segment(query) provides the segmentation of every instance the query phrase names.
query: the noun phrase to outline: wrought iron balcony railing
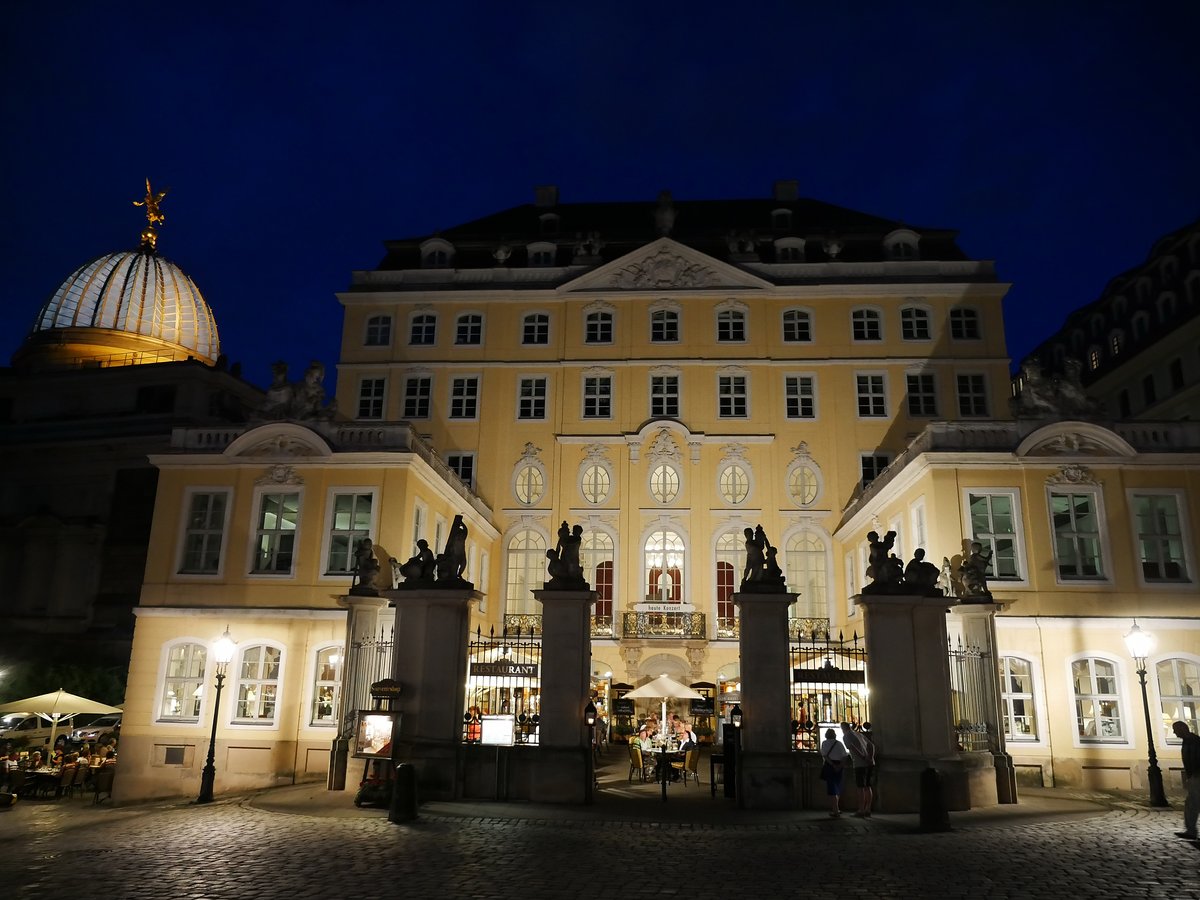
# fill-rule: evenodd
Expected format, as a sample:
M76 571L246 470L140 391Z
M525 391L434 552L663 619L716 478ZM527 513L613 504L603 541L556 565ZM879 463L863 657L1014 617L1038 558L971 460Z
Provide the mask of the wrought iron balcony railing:
M703 639L707 636L706 627L706 615L702 613L688 612L673 613L669 612L634 612L622 614L622 636L626 638L660 638Z

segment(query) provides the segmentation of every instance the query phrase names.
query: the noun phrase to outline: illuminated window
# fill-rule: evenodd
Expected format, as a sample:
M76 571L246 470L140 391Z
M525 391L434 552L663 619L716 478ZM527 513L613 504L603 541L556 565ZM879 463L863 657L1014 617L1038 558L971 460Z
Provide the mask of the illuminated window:
M369 493L337 493L333 495L326 574L351 574L355 568L354 550L359 541L368 536L371 524L373 496Z
M658 464L652 471L650 477L650 493L660 503L671 503L679 493L680 483L678 472L670 464Z
M1180 740L1170 727L1175 721L1184 721L1193 733L1200 733L1197 715L1197 705L1200 700L1200 666L1195 661L1179 658L1159 661L1156 666L1163 725L1166 735L1158 735L1170 743L1179 744Z
M1084 658L1072 662L1072 677L1076 716L1077 737L1084 742L1124 741L1118 690L1117 668L1113 662L1098 658Z
M684 542L678 534L669 530L660 530L652 533L645 542L646 598L648 602L665 603L682 603L682 574L684 563Z
M514 534L509 542L506 554L507 577L506 582L507 603L506 612L513 614L531 614L538 612L538 605L532 592L541 589L547 577L546 568L546 543L541 534L531 529L524 529Z
M1069 493L1050 493L1051 516L1054 534L1056 563L1059 577L1064 580L1092 580L1104 577L1100 535L1100 520L1097 495L1089 490Z
M1005 736L1009 741L1036 741L1039 736L1033 692L1033 680L1031 662L1017 657L1000 657L1001 694Z
M795 503L800 506L808 506L816 500L819 492L819 481L815 470L807 464L796 464L791 469L788 476L788 487L789 493Z
M541 468L533 464L526 464L517 471L514 483L514 489L517 500L526 505L533 505L541 499L545 488L545 477Z
M749 491L749 477L746 471L741 465L731 464L722 469L719 478L719 491L723 499L730 504L740 504L747 498Z
M314 667L314 676L310 725L321 726L335 726L339 702L342 649L339 645L317 650Z
M992 579L1021 579L1020 554L1019 513L1015 491L999 492L968 492L967 500L972 539L981 543L985 554L991 556L985 573Z
M242 650L238 666L234 718L236 722L252 724L273 725L277 708L282 652L280 648L264 644L251 646Z
M615 550L612 537L603 531L591 530L583 534L580 549L580 560L585 578L597 594L594 616L607 618L613 616Z
M173 644L168 650L163 684L161 688L158 720L194 722L199 720L205 682L206 648L202 645L194 643Z
M582 494L587 502L594 504L599 504L605 501L609 495L611 487L611 474L605 466L598 464L590 464L584 468L581 479Z
M828 616L827 584L828 570L828 550L823 539L813 532L802 532L789 538L785 551L786 581L789 591L800 594L789 615L796 618L824 618Z
M260 497L258 516L256 522L255 545L253 573L291 574L296 533L298 525L300 493L263 493Z

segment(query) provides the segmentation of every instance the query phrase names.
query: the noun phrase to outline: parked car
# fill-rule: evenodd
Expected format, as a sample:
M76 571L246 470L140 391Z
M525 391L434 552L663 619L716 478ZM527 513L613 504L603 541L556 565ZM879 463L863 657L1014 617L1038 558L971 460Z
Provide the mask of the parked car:
M52 731L52 723L35 715L18 715L0 721L0 741L12 741L23 745L30 749L39 749L49 744ZM70 720L58 722L56 743L67 741L67 734L71 727Z
M122 715L118 713L103 715L83 725L78 726L69 734L71 742L92 742L102 737L119 732Z

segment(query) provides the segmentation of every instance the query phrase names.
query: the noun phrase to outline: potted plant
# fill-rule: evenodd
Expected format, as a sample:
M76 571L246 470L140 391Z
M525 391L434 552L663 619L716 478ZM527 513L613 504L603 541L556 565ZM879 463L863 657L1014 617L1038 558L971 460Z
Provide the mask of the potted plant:
M613 725L611 730L612 736L612 740L617 743L628 743L629 737L633 732L633 726L626 723L618 723Z

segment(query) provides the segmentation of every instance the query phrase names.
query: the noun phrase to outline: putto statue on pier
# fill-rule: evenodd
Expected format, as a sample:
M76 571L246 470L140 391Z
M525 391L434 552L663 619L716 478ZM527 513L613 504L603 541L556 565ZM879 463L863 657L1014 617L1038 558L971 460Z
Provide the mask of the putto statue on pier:
M278 361L272 365L273 379L265 398L254 417L259 420L325 421L332 418L336 411L335 403L327 400L323 385L325 369L322 363L314 360L309 365L301 382L288 382L288 366L286 362Z
M748 527L744 529L746 556L746 563L743 574L740 590L744 592L759 593L784 593L787 588L786 581L777 560L777 549L769 543L761 524L752 529Z
M350 590L350 595L361 596L378 596L378 591L376 580L380 570L380 565L374 554L373 541L368 537L364 537L355 545L355 557L354 580Z
M547 574L551 577L542 586L547 590L562 590L587 591L591 589L583 573L580 556L583 528L577 524L572 528L564 520L559 527L556 547L546 552L547 562Z

